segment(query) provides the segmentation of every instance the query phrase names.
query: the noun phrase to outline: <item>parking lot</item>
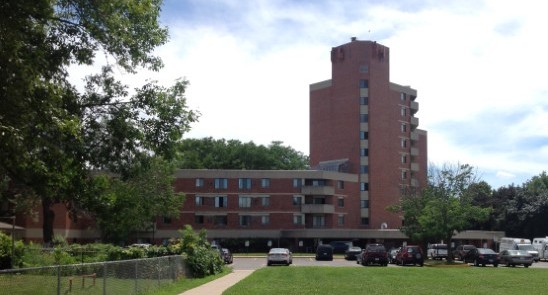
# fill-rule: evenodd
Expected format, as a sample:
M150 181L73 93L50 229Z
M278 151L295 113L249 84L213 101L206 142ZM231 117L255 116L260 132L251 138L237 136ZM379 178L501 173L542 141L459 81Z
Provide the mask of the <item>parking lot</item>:
M342 259L335 259L332 261L317 261L312 257L294 257L292 266L320 266L343 267L365 267L355 263L357 261L349 261ZM259 268L266 267L266 257L235 257L232 265L233 269L238 270L254 270ZM548 268L548 262L539 262L534 264L529 268ZM389 264L388 267L402 267L390 264ZM414 267L410 265L404 267ZM380 267L378 266L368 266L371 267ZM284 265L279 267L285 267ZM492 267L491 265L486 267Z

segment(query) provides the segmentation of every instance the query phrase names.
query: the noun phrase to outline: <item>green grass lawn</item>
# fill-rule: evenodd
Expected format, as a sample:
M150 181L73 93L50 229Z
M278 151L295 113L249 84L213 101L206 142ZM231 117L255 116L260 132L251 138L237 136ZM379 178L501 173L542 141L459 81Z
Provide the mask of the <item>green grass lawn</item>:
M225 295L256 294L281 294L285 295L296 294L343 294L347 295L356 294L452 294L528 294L543 293L547 285L548 269L527 269L519 267L515 268L469 267L444 268L440 267L365 267L361 268L349 267L274 267L260 269L223 293Z

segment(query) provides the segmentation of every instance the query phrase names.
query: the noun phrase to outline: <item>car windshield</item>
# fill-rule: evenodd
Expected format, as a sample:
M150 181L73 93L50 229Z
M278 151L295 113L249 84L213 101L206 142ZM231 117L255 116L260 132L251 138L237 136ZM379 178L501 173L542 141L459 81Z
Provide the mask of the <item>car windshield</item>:
M534 250L533 246L530 244L519 244L518 246L519 250Z
M409 247L407 251L410 253L417 252L418 252L418 249L413 247Z
M361 248L359 247L351 247L350 246L349 251L361 251Z
M526 256L530 254L525 250L516 250L517 254L518 255L522 256Z
M437 245L433 245L432 248L433 249L447 249L447 245L439 244L435 244Z
M369 245L367 248L368 251L373 252L385 252L386 250L384 246L380 245Z
M478 252L481 254L496 254L492 249L484 248L478 248Z
M286 254L287 252L287 250L282 248L272 248L269 252L269 254Z

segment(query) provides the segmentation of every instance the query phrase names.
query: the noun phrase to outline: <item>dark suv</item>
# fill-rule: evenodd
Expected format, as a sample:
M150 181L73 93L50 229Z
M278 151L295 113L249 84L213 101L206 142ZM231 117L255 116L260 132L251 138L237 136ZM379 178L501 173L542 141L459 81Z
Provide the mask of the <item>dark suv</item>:
M371 264L377 264L383 266L388 266L388 254L384 245L380 244L368 244L364 250L362 251L361 256L359 260L364 267Z
M416 265L423 266L424 262L424 256L422 251L420 247L418 246L414 246L408 245L410 246L403 246L396 256L396 264L402 265L411 264Z

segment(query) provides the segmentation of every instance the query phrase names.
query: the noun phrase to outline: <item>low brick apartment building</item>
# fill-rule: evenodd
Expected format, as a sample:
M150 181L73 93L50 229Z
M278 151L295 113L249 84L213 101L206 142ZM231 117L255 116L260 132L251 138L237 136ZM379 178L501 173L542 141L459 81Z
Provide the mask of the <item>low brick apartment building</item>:
M318 244L336 240L353 241L359 245L373 241L393 245L401 244L406 238L399 230L404 221L400 215L387 211L387 207L398 203L403 192L422 188L427 182L427 131L419 129L417 90L391 82L389 76L390 49L374 41L362 41L352 38L350 42L333 48L327 58L331 58L332 74L330 79L310 84L310 170L287 171L273 170L179 170L176 174L175 190L186 194L186 201L181 206L180 218L172 219L159 217L152 231L135 234L135 240L160 243L178 235L178 230L188 224L197 230L206 229L208 238L231 246L234 250L265 249L272 246L283 246L302 251L313 249ZM100 237L91 222L74 224L63 209L56 206L55 232L75 241L88 241ZM18 224L26 228L26 238L35 240L41 237L41 225L39 217L25 218ZM460 235L462 239L488 239L493 233Z

